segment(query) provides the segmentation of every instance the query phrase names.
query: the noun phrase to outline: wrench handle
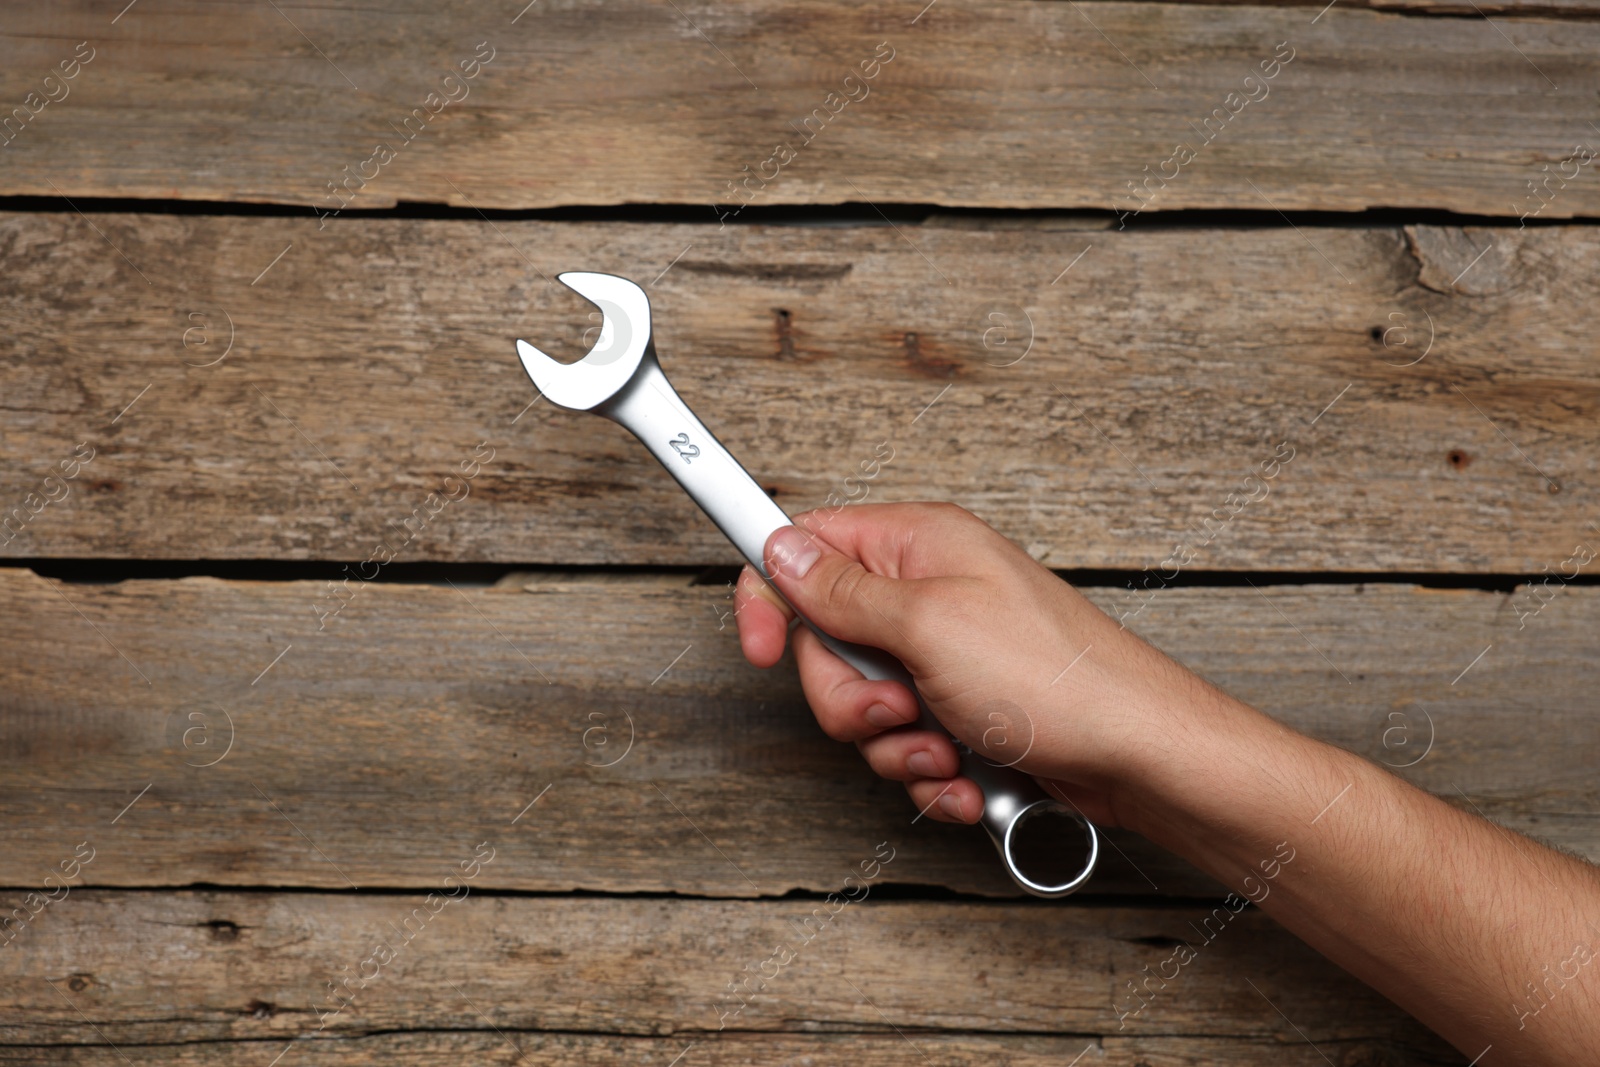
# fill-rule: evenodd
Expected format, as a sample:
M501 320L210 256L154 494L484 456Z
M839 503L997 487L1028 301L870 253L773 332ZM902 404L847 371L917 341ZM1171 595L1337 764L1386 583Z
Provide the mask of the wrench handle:
M596 410L631 431L658 460L761 575L770 579L763 557L767 538L776 530L792 524L790 519L683 402L659 366L652 342L631 381ZM1036 896L1057 897L1073 893L1089 879L1098 858L1099 839L1095 828L1080 814L1044 792L1032 777L1012 767L994 764L957 740L962 774L976 781L986 798L981 822L995 844L1010 876L1023 889ZM1081 870L1068 877L1036 871L1031 877L1019 862L1020 826L1041 814L1070 818L1083 830L1088 856ZM817 634L826 647L870 679L900 681L916 695L920 710L920 727L949 733L932 713L905 667L886 651L836 639L797 612L801 622Z
M767 495L681 399L660 368L651 345L631 380L610 399L594 410L632 432L753 566L765 575L762 560L766 540L773 531L791 523L784 511Z

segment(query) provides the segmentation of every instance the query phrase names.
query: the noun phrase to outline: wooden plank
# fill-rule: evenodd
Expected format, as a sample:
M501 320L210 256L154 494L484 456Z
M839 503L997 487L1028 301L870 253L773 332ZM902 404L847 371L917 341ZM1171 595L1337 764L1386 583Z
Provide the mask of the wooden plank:
M4 100L37 110L6 146L6 194L244 200L351 209L418 201L515 209L574 204L912 202L984 207L1131 208L1127 184L1164 171L1171 178L1150 209L1208 208L1357 210L1402 206L1504 216L1595 131L1591 73L1600 30L1592 21L1420 19L1362 10L1097 3L1092 6L1009 0L944 5L915 21L916 3L891 9L822 0L665 7L641 0L524 5L436 4L402 10L297 5L224 7L198 2L135 8L117 19L83 1L15 13L5 32ZM1574 176L1545 209L1546 218L1600 214L1600 182ZM44 83L83 39L96 56L69 83ZM843 81L864 62L879 64L868 83ZM1172 162L1177 144L1190 143L1195 158ZM444 82L464 62L475 78ZM1247 84L1266 62L1274 78ZM1271 68L1280 43L1289 66Z
M263 1064L284 1047L294 1052L377 1031L476 1031L475 1042L498 1030L667 1036L646 1046L675 1054L691 1042L734 1041L718 1058L755 1047L748 1032L790 1033L789 1048L827 1049L826 1039L804 1033L871 1031L878 1041L925 1036L957 1063L989 1062L1012 1048L1030 1062L1047 1053L1074 1055L1101 1040L1117 1043L1113 1062L1130 1062L1138 1052L1177 1051L1175 1038L1201 1034L1260 1063L1268 1045L1301 1063L1307 1038L1325 1050L1392 1046L1410 1063L1445 1048L1423 1028L1251 909L1219 920L1202 904L1133 910L1065 905L860 901L828 916L826 900L718 901L468 897L430 913L422 896L205 892L137 893L74 892L30 942L16 941L0 1015L6 1044L246 1042ZM1135 1016L1126 983L1158 968L1182 940L1196 955ZM726 989L782 950L764 985L753 978L743 1007ZM1018 1033L1073 1035L1030 1045L1008 1036ZM344 1006L328 992L330 982L351 996ZM390 951L367 966L381 939Z
M1591 16L1596 9L1591 0L1498 0L1474 6L1470 0L1356 0L1343 0L1337 6L1359 8L1382 12L1401 12L1417 15L1466 16L1509 15L1533 18L1583 18ZM1246 0L1169 0L1175 3L1192 3L1197 5L1278 6L1310 7L1309 16L1328 6L1327 0L1284 0L1268 5Z
M1327 1061L1309 1044L1210 1035L1130 1038L1116 1034L1090 1040L1075 1036L961 1035L920 1032L904 1037L893 1033L728 1034L690 1037L645 1037L542 1033L502 1027L499 1033L489 1030L359 1035L306 1042L293 1048L283 1067L348 1067L401 1064L518 1063L517 1050L545 1067L608 1067L620 1063L670 1067L674 1056L692 1047L687 1067L742 1067L749 1064L853 1063L869 1067L895 1067L920 1052L938 1065L990 1065L997 1061L1022 1067L1059 1067L1088 1050L1081 1063L1105 1067L1184 1067L1224 1063L1234 1067L1326 1067ZM0 1046L0 1064L127 1067L117 1051L101 1044ZM238 1062L242 1050L236 1042L142 1045L136 1050L140 1067L199 1067ZM1430 1067L1448 1052L1432 1047L1418 1051L1425 1037L1412 1042L1379 1040L1335 1042L1334 1046L1392 1067Z
M1106 231L1075 229L1070 219L1019 230L942 226L843 229L387 220L338 221L319 236L294 219L16 214L0 217L0 265L21 283L0 296L9 327L0 363L9 456L0 478L8 556L367 559L381 542L401 558L576 564L734 563L735 553L631 437L610 423L540 403L512 351L515 336L577 357L594 310L547 277L570 267L612 270L650 282L662 362L686 399L791 511L823 504L831 493L883 499L950 498L975 510L1054 567L1147 568L1187 541L1201 569L1538 573L1564 559L1600 508L1593 480L1600 375L1590 337L1600 238L1590 227ZM1229 520L1230 493L1292 449L1265 498ZM887 444L895 454L868 485L845 484ZM432 491L468 495L444 506Z
M82 876L93 886L237 885L408 888L484 837L510 843L483 883L504 890L658 892L734 896L837 889L863 852L886 840L898 851L889 881L1014 896L982 832L918 820L899 786L874 779L851 747L824 738L803 703L791 667L761 673L740 659L725 590L645 575L611 581L545 581L482 589L376 583L351 588L347 606L320 631L315 609L328 603L325 583L185 580L65 586L6 569L0 646L0 807L7 821L0 885L31 886L86 839L97 854ZM1184 662L1287 723L1387 763L1421 786L1566 847L1600 857L1593 635L1600 620L1600 589L1570 588L1532 615L1533 596L1427 591L1399 585L1160 590L1130 624ZM1094 884L1094 894L1207 894L1217 887L1162 852L1123 833ZM1125 590L1088 591L1113 610L1130 603Z

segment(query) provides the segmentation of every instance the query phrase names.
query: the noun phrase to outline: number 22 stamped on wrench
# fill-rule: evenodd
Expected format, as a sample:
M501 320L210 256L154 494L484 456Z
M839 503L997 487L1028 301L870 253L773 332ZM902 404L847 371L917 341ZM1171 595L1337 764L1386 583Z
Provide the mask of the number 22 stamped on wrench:
M525 341L517 340L518 355L535 386L556 406L603 415L633 432L760 574L768 577L763 558L766 540L791 520L688 408L661 371L653 344L649 301L643 289L625 278L600 273L566 271L558 279L601 309L604 324L597 342L581 361L562 365ZM1098 837L1094 827L1073 810L1045 793L1032 777L1010 766L996 765L957 741L962 774L978 783L986 798L982 821L1014 882L1037 896L1064 896L1080 888L1090 877L1098 856ZM917 694L912 676L894 657L880 650L837 640L800 616L829 649L869 679L900 681ZM1072 861L1081 852L1060 838L1061 829L1077 827L1087 847L1081 867ZM944 731L918 692L922 728Z

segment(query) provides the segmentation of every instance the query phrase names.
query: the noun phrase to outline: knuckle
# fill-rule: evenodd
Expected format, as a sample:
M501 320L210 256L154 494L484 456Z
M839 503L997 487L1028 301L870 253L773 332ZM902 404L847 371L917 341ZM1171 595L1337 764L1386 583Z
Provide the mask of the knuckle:
M889 780L904 781L909 779L903 774L898 766L892 750L877 738L857 743L858 749L870 769L878 776Z
M840 563L828 577L821 598L825 610L832 616L852 616L858 609L862 595L860 587L865 573L859 568Z
M838 687L830 685L815 676L813 672L805 672L802 677L802 686L808 703L820 728L827 736L836 741L851 740L849 719L841 701Z
M980 521L972 512L957 504L946 501L933 502L930 506L931 517L948 522L960 523Z
M854 740L855 736L843 715L839 714L833 709L827 709L819 708L816 713L816 717L821 728L826 736L835 741L844 742Z
M941 511L947 516L952 518L969 519L976 519L975 515L964 507L955 503L946 501L940 504Z

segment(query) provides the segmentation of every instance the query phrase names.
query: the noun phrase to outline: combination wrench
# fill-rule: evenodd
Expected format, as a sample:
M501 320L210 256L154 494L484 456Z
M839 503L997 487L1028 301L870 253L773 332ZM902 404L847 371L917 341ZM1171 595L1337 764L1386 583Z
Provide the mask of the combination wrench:
M524 340L515 342L523 366L539 392L559 408L596 413L614 421L635 435L761 575L770 579L763 556L768 536L792 521L684 403L659 366L652 335L649 300L643 289L623 277L591 272L565 272L558 280L601 309L603 323L596 344L580 361L563 365ZM1099 841L1095 827L1080 813L1045 793L1033 778L1012 766L993 763L952 737L961 758L961 774L974 780L983 791L985 804L981 822L997 848L1008 873L1019 887L1036 896L1059 897L1076 891L1088 880L1098 859ZM835 639L797 612L801 622L813 631L827 648L869 679L899 681L917 695L921 727L950 735L929 709L904 665L885 651ZM1084 833L1087 859L1069 878L1061 871L1060 838L1051 833L1069 819ZM1024 871L1023 853L1034 874ZM1031 822L1037 829L1021 832Z

